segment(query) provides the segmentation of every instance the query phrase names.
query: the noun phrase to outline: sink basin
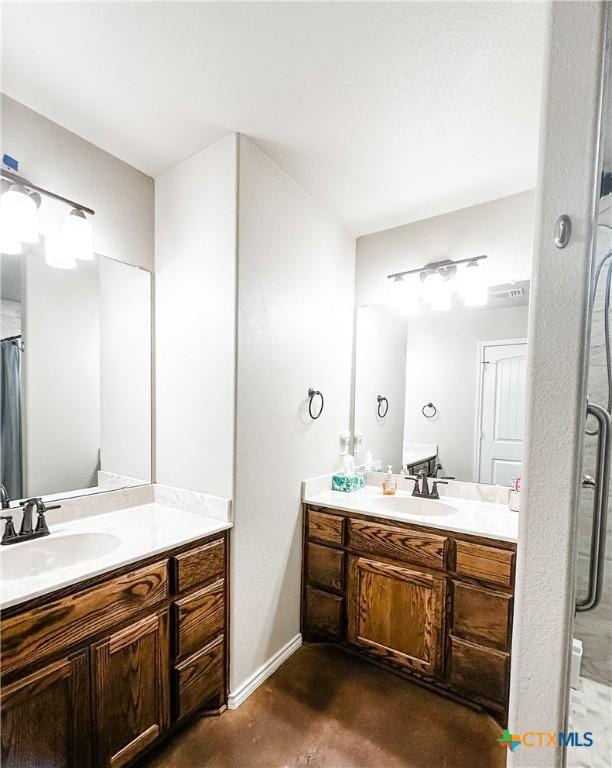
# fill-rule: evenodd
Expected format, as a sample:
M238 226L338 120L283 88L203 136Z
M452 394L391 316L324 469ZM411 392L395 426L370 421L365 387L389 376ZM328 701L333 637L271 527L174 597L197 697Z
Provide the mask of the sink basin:
M427 517L436 516L447 516L456 514L457 510L453 507L443 502L436 500L421 499L410 496L380 496L374 500L374 504L391 512Z
M0 572L4 580L12 580L43 575L49 571L68 567L103 557L113 551L120 544L121 539L113 534L103 533L75 533L77 534L54 535L26 542L21 545L5 545L0 552Z

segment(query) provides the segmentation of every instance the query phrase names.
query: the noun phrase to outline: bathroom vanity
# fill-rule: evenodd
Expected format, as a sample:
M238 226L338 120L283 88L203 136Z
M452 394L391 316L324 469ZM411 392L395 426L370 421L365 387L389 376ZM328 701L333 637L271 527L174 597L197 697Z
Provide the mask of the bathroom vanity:
M8 768L49 765L82 768L128 765L169 734L193 712L219 713L225 708L227 695L227 668L229 524L211 525L213 533L151 555L10 606L2 611L0 629L2 636L2 764ZM161 511L150 521L160 541L166 538ZM176 513L166 523L174 533L184 520ZM141 529L145 550L156 536ZM192 537L196 522L182 537Z
M465 532L485 528L489 505L452 499L453 511L447 514L451 501L421 502L406 495L382 499L379 490L368 489L351 494L329 492L304 501L304 524L302 630L305 639L333 641L437 691L488 710L500 721L506 723L510 659L516 545L511 533L502 531L514 514L504 509L506 520L491 521L486 535ZM402 504L416 513L407 515L401 511ZM414 521L421 514L422 524Z

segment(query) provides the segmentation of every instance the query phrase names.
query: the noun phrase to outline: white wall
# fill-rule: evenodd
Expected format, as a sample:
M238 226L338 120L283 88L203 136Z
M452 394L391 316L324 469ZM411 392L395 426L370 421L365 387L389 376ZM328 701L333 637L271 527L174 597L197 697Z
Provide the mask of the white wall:
M24 259L25 283L23 329L26 342L23 360L23 372L25 404L25 495L43 495L96 485L100 442L100 329L97 264L93 262L80 262L76 270L60 270L48 266L38 249L32 249Z
M149 177L66 129L2 94L2 151L19 160L21 173L32 182L94 209L94 245L96 253L152 270L154 258L154 193L153 180Z
M485 269L489 286L515 280L529 280L531 272L534 218L534 191L532 190L362 237L357 240L356 279L356 305L386 303L388 299L388 274L422 266L429 262L445 259L456 259L485 254L490 257L480 265Z
M301 188L246 138L240 137L239 220L239 278L237 418L235 526L232 532L231 687L233 691L299 631L301 548L300 480L333 470L337 459L339 432L348 428L352 347L354 271L354 240ZM311 422L305 412L308 386L319 389L325 394L325 409L319 421Z
M407 442L438 444L443 473L465 481L475 480L474 471L475 431L479 372L478 360L478 342L527 337L528 305L496 309L457 309L447 313L429 313L407 320L406 397L404 437ZM434 419L424 418L420 410L427 402L433 402L439 412Z
M235 361L236 243L236 136L230 136L163 173L155 179L156 205L156 482L228 497L233 495Z
M390 463L396 472L401 472L404 419L406 364L406 319L383 306L360 307L356 314L355 399L355 429L363 433L362 449L357 460L362 463L368 450L375 460L382 459L384 470ZM389 410L384 418L377 417L378 395L388 398Z
M151 358L151 273L102 257L98 262L99 278L100 334L100 465L102 471L126 476L151 483L151 397L152 381Z

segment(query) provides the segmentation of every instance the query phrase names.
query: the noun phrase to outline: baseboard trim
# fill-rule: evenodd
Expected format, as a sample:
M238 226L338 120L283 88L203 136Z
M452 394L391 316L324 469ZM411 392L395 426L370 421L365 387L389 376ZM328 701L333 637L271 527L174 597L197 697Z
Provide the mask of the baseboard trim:
M302 645L302 635L300 632L260 667L235 690L229 694L227 703L228 709L236 709L270 676Z

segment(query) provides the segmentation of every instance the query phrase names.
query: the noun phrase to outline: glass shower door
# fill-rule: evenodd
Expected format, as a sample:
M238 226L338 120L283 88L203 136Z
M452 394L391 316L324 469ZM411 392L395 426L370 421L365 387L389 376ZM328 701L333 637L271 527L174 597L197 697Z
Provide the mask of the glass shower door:
M612 535L612 514L608 514L601 531L597 531L597 515L605 505L603 495L610 499L610 487L602 462L605 443L610 444L612 435L605 433L605 423L612 411L612 93L612 74L608 55L603 144L601 196L599 202L596 233L588 378L587 391L592 410L599 406L603 427L592 412L588 418L583 447L583 484L578 512L576 578L577 611L575 620L569 719L572 729L579 731L592 731L595 737L594 750L568 750L567 762L570 767L612 766ZM597 547L597 536L602 538L602 547Z

